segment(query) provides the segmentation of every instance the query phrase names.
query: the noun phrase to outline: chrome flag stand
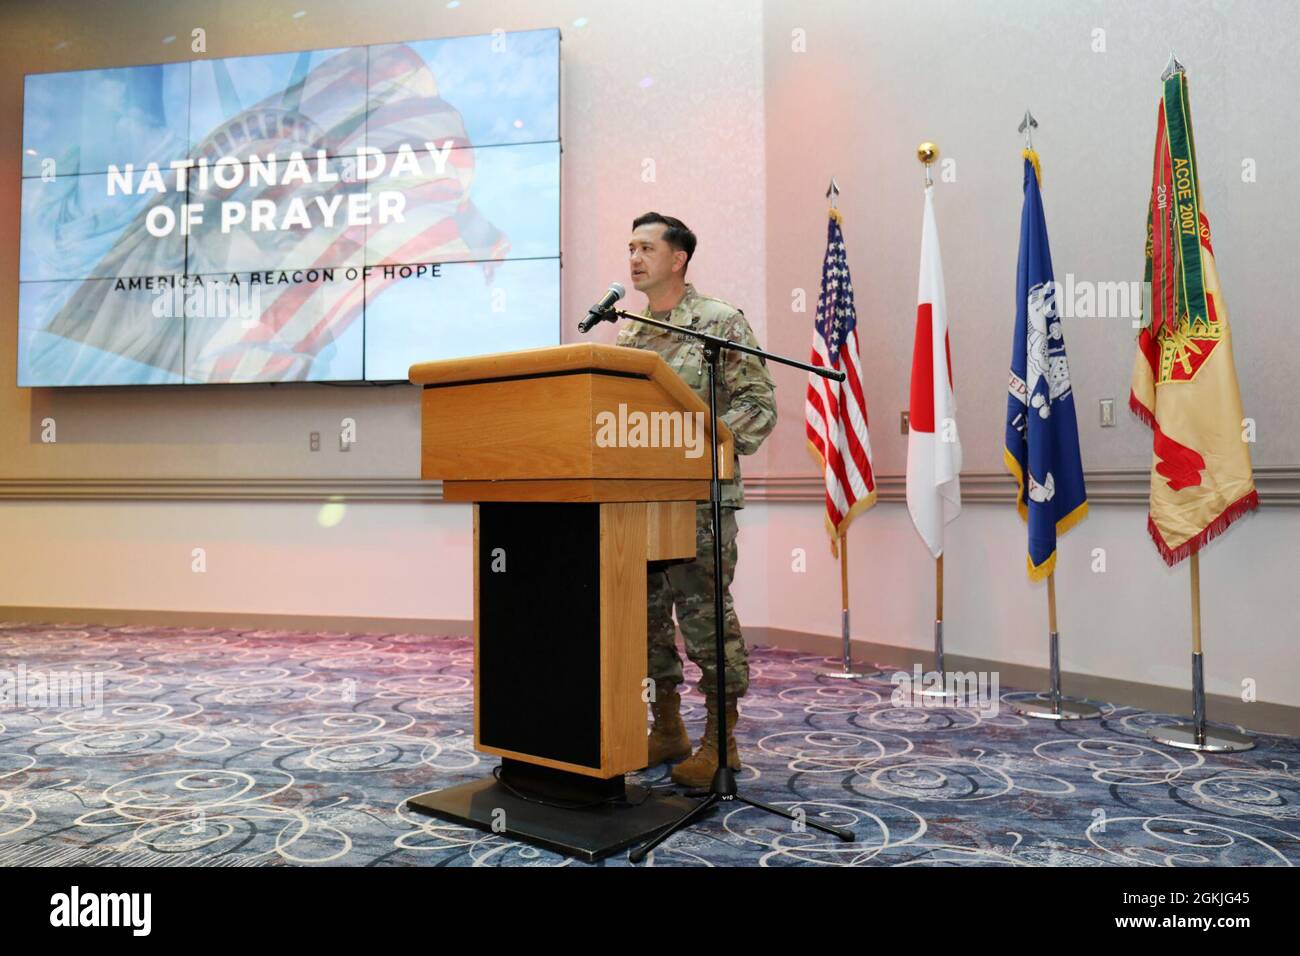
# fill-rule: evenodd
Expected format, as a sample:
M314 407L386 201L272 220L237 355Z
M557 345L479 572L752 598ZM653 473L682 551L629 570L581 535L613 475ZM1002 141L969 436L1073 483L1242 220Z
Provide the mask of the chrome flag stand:
M1100 708L1074 698L1064 697L1061 693L1061 681L1059 661L1059 632L1057 628L1054 571L1047 576L1048 588L1050 665L1050 689L1044 694L1040 693L1033 699L1007 701L1014 712L1023 716L1056 720L1090 719L1100 717Z
M944 556L942 551L935 560L936 584L936 612L934 626L934 654L935 660L934 671L938 677L938 684L934 687L923 687L919 690L913 690L913 695L932 700L942 700L956 705L961 702L957 695L949 688L944 658L943 635L943 576Z
M842 658L840 670L822 670L821 676L837 679L883 679L885 675L880 665L872 665L875 670L855 671L852 660L847 569L847 532L839 538L839 546L841 569L842 616Z
M1238 752L1253 749L1255 745L1252 737L1225 727L1207 725L1205 714L1205 696L1201 639L1199 552L1194 552L1190 555L1193 645L1192 668L1193 717L1190 723L1183 722L1150 728L1147 733L1154 741L1178 748L1209 752Z

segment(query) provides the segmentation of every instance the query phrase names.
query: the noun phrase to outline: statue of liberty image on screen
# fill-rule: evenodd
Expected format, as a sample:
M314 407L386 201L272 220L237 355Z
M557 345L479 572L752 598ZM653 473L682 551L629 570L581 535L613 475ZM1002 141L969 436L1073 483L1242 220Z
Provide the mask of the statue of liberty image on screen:
M401 380L411 362L558 343L559 298L558 32L541 31L28 77L25 101L19 365L20 386Z

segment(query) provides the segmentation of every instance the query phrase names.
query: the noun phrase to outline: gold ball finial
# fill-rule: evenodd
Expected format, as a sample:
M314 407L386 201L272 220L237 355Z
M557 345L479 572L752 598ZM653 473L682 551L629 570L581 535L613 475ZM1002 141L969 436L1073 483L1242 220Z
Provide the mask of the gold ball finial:
M920 144L917 148L917 157L920 162L927 165L932 163L939 157L939 147L935 143L926 141Z

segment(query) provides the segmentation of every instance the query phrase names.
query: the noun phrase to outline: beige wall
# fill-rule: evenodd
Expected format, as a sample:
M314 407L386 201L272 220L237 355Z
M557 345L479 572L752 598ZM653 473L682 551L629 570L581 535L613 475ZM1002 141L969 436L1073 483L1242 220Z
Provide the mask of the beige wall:
M0 607L108 608L243 615L465 621L472 615L472 525L468 506L453 504L369 503L340 506L268 502L0 502ZM1064 671L1185 689L1190 679L1190 620L1187 566L1167 570L1144 535L1141 506L1101 505L1062 542L1058 579L1062 664ZM1241 522L1204 555L1202 575L1207 691L1239 698L1249 680L1259 701L1300 707L1299 590L1292 586L1300 509L1285 508ZM945 645L951 654L1037 667L1047 664L1045 584L1029 584L1023 572L1023 531L1011 508L999 505L969 505L950 530L946 560ZM733 591L742 626L837 636L840 632L839 575L820 528L820 507L814 503L754 502L740 513L739 561ZM853 638L923 652L933 648L933 566L901 503L885 502L860 519L849 539ZM204 548L205 571L194 571L195 547ZM903 651L887 663L907 665L913 658ZM1105 549L1104 571L1093 554Z
M764 284L762 51L761 10L758 0L725 0L703 4L674 0L649 6L628 0L467 3L451 11L444 3L336 0L253 3L172 2L90 3L55 1L3 7L0 17L0 221L18 236L22 74L189 59L190 30L203 26L212 57L559 26L563 37L562 293L567 341L586 308L615 280L627 280L625 243L632 217L651 208L682 217L703 237L690 273L700 290L726 298L749 311L762 338ZM418 476L418 395L413 387L340 388L321 385L55 389L16 389L17 241L0 244L0 477L241 477ZM358 444L344 457L333 439L344 416L357 422ZM41 444L39 423L48 415L57 422L57 444ZM322 452L307 451L310 431L322 432ZM642 181L646 159L654 161L654 182ZM639 309L645 300L634 293L629 302ZM613 340L608 326L597 337Z
M472 616L472 519L469 505L171 502L54 502L0 503L0 528L10 546L0 552L0 606L135 609L252 614L468 621Z
M968 471L999 471L1020 195L1018 120L1026 104L1035 110L1057 276L1113 282L1140 277L1143 215L1159 76L1171 43L1189 69L1206 202L1233 326L1247 414L1259 420L1256 465L1300 465L1300 435L1290 386L1296 350L1289 284L1299 192L1287 159L1297 151L1300 17L1292 3L818 0L814 2L469 2L451 12L440 2L148 3L76 4L55 1L0 11L0 214L12 237L17 229L21 73L186 58L187 51L160 38L205 25L212 56L556 25L564 29L564 296L570 321L624 269L622 243L631 216L650 207L683 216L702 236L691 276L703 290L742 304L771 348L806 356L813 315L791 313L791 290L802 286L814 300L824 242L826 181L837 175L860 311L878 473L901 473L906 445L897 428L910 366L921 199L915 144L933 138L957 164L957 181L937 186L961 423ZM462 506L394 503L347 506L339 524L321 526L318 505L265 502L14 502L0 503L0 605L146 608L312 615L453 618L469 616L469 516ZM4 478L416 476L418 408L413 390L309 386L17 391L14 385L17 243L0 243L0 487ZM1185 688L1188 674L1187 566L1166 570L1146 536L1141 506L1102 504L1063 542L1060 591L1065 668ZM1267 507L1209 548L1203 564L1209 690L1238 694L1242 678L1258 679L1260 699L1300 706L1297 590L1288 583L1300 537L1300 509ZM948 648L955 653L1032 664L1045 663L1042 591L1023 576L1023 531L1008 504L969 504L948 541ZM744 623L833 635L839 631L838 577L829 561L817 502L761 503L743 511L736 598ZM899 504L884 503L855 523L850 553L855 637L917 649L928 646L932 569ZM1150 439L1124 409L1134 346L1126 320L1079 319L1066 326L1088 468L1145 468ZM778 370L781 424L747 476L812 474L802 439L803 376ZM344 457L327 440L344 415L358 419L361 443ZM48 413L58 418L59 444L40 445L33 424ZM1116 398L1119 427L1096 428L1096 401ZM191 571L191 548L206 547L209 571ZM1241 183L1242 158L1257 160L1258 183ZM1092 548L1107 548L1108 572L1091 571ZM1107 53L1089 50L1093 27L1106 29ZM793 29L806 30L807 53L790 50ZM326 435L322 453L307 452L309 430ZM806 574L791 570L794 548L809 555ZM640 181L645 158L655 159L657 182Z
M936 187L951 319L958 410L968 470L999 471L1020 197L1019 120L1025 104L1035 110L1057 277L1114 283L1140 278L1143 214L1160 70L1171 44L1189 68L1204 193L1232 322L1246 413L1258 421L1257 465L1300 464L1300 433L1290 412L1293 324L1286 291L1300 188L1286 161L1298 148L1300 100L1277 92L1300 88L1300 59L1284 51L1300 34L1300 6L1267 0L1224 3L845 0L636 4L628 0L468 3L453 11L441 4L336 2L273 4L152 3L88 4L56 2L5 7L0 40L0 217L17 233L22 73L187 58L189 29L204 26L212 56L556 25L564 34L563 298L569 327L612 279L626 276L621 245L631 216L651 207L682 215L702 237L691 276L702 289L742 305L771 349L805 356L813 316L790 311L793 289L815 297L824 242L826 182L837 175L858 299L876 468L882 474L902 471L906 445L898 426L909 374L921 197L915 145L932 137L956 164L956 180ZM324 385L19 391L14 385L17 244L0 246L0 477L415 476L417 411L413 389L336 389ZM1134 348L1127 318L1068 319L1067 334L1087 468L1145 467L1150 438L1125 409ZM801 426L804 376L777 370L782 423L747 474L809 473ZM344 416L358 421L360 444L344 459L328 439ZM1116 399L1118 427L1097 425L1097 399ZM39 422L48 415L58 422L58 445L39 443ZM310 454L305 436L314 429L326 436L325 451ZM1255 160L1258 182L1240 181L1245 158ZM1094 29L1105 30L1106 53L1093 53ZM803 30L807 52L791 50L794 30ZM656 182L641 181L646 159L655 162Z
M1105 282L1140 280L1159 82L1171 45L1187 68L1204 199L1231 321L1246 415L1258 420L1257 466L1300 464L1300 433L1291 396L1297 340L1288 283L1297 240L1300 187L1291 159L1300 149L1300 4L1269 0L1114 0L1080 3L1063 0L770 0L764 6L766 108L769 347L802 354L808 350L810 316L790 312L791 290L802 286L814 301L826 231L823 193L832 174L837 177L859 313L876 468L884 474L904 471L906 450L898 419L907 402L923 189L916 144L931 139L956 163L956 182L938 182L935 201L944 262L957 407L966 470L1000 472L1022 183L1020 120L1027 105L1041 124L1034 141L1042 156L1044 199L1056 276ZM1087 469L1148 466L1151 434L1126 410L1135 336L1128 319L1077 318L1064 322ZM785 429L772 442L774 474L807 470L799 430ZM782 416L801 417L802 376L784 371L779 378ZM1117 428L1098 427L1098 400L1115 398ZM1242 159L1257 163L1258 182L1242 183ZM805 30L807 53L790 49L795 29ZM1106 53L1091 51L1095 28L1105 30Z
M1179 688L1189 688L1192 661L1188 564L1170 570L1157 557L1146 533L1142 506L1102 504L1060 542L1057 579L1061 664L1063 671ZM1242 521L1202 557L1203 644L1207 693L1238 697L1251 690L1258 700L1300 706L1300 592L1291 584L1300 530L1300 509L1287 508ZM1024 529L1010 506L972 504L948 530L945 555L945 650L952 654L1043 668L1048 665L1046 582L1030 583L1024 573ZM756 510L746 509L736 598L742 621L788 630L834 635L840 634L839 568L813 523L820 517L814 505L769 503ZM849 551L853 637L862 641L926 651L933 648L934 563L917 539L904 503L880 503L854 525ZM764 574L748 564L758 529L763 541L752 557L765 563ZM807 562L795 562L797 548Z

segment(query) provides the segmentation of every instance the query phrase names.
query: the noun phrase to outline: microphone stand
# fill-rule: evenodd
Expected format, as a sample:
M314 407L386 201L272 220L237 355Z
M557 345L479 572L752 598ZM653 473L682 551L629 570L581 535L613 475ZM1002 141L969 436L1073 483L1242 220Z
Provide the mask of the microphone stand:
M801 818L792 813L748 798L739 793L734 772L727 759L727 741L728 735L725 678L726 663L723 633L723 607L722 562L719 538L721 522L720 483L716 434L717 412L717 381L722 353L728 349L750 354L842 382L846 377L844 372L815 366L773 354L710 334L611 308L602 312L602 318L611 321L618 317L639 322L702 341L708 366L709 382L711 469L710 500L712 517L715 650L715 693L718 707L717 736L718 767L702 801L643 845L629 851L628 860L634 864L642 861L648 853L673 834L692 825L718 804L735 801L813 828L851 843L856 838L852 831Z

